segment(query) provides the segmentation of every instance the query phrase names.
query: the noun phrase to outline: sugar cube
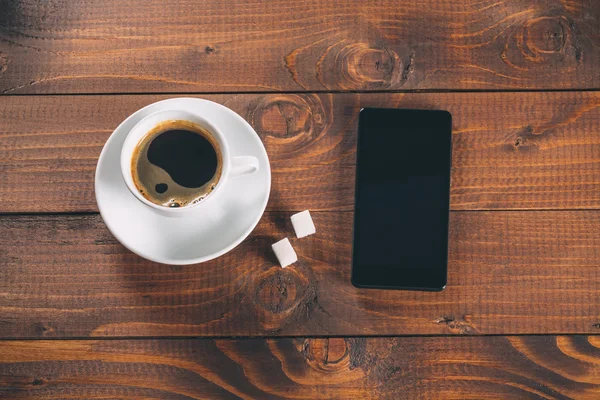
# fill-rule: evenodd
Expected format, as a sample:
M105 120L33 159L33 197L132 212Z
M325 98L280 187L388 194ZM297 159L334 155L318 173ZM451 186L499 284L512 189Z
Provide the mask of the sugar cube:
M282 268L284 268L297 261L297 255L292 246L288 238L284 238L284 239L272 245L273 250Z
M299 213L292 215L291 219L293 227L298 238L302 238L312 234L316 233L316 229L312 219L308 210L306 210Z

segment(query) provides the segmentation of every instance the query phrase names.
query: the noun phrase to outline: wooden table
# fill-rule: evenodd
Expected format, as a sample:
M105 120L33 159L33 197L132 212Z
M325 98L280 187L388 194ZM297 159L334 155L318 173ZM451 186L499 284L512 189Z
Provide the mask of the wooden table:
M170 1L0 0L0 225L0 397L15 399L64 398L142 399L267 398L435 398L600 398L600 169L600 4L594 0L430 0ZM233 251L204 265L174 266L151 263L129 252L110 235L97 212L93 182L98 153L116 125L134 111L156 100L181 96L203 97L226 105L244 117L258 132L272 160L273 184L267 211L252 235ZM357 112L364 106L445 109L454 114L449 286L441 293L359 290L349 282ZM318 233L301 241L291 239L301 258L293 268L278 268L269 245L291 233L290 214L310 208Z

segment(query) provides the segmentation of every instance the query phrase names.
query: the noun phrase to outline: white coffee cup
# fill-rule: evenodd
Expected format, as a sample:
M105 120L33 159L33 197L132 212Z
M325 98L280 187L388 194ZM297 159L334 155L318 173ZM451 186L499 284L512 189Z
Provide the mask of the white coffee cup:
M259 167L258 159L253 156L240 156L232 157L228 145L222 132L205 118L192 112L172 109L168 109L155 112L147 116L135 125L128 134L122 146L120 160L122 176L129 190L140 202L167 216L182 216L202 208L216 199L233 178L258 171ZM169 207L156 204L148 200L140 193L135 184L133 178L131 164L134 153L141 140L155 127L165 121L182 120L191 122L200 126L208 131L216 141L222 156L222 165L221 176L214 189L201 201L181 207Z

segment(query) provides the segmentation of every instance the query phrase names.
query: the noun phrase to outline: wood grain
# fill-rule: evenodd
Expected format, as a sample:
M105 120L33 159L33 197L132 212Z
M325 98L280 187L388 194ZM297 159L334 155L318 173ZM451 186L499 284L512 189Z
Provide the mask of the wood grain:
M110 235L98 215L70 216L6 216L0 219L0 338L21 338L111 336L157 336L364 335L600 333L600 278L598 262L600 251L600 211L552 212L504 212L453 212L451 216L448 288L440 293L371 290L354 288L350 283L350 253L352 213L329 212L313 213L318 233L303 239L294 239L288 213L267 213L252 235L233 251L213 261L193 266L171 266L151 263L129 252ZM269 246L286 235L290 237L300 261L292 267L280 269Z
M320 94L218 95L205 98L225 104L240 114L257 130L267 149L273 169L273 195L268 207L270 211L315 210L351 211L353 206L357 114L361 107L399 107L449 110L453 115L453 159L451 205L453 210L542 209L599 209L600 203L600 92L556 93L346 94ZM75 212L96 211L93 183L96 162L103 145L114 128L131 113L166 96L49 96L3 97L0 105L0 212Z
M363 398L408 399L597 399L600 395L600 338L596 336L539 336L533 337L407 338L254 339L222 340L197 339L187 340L42 341L13 341L0 343L0 396L6 399L59 398L196 399L216 398L271 399Z
M24 0L2 0L0 4L0 93L232 92L270 91L453 89L523 89L600 88L600 9L594 0L499 1L495 0L424 0L419 2L383 0L372 3L356 0L332 2L323 0L275 1L246 0L174 1L151 0L141 3L136 1L106 0L99 6L94 2L74 0L47 0L42 3Z

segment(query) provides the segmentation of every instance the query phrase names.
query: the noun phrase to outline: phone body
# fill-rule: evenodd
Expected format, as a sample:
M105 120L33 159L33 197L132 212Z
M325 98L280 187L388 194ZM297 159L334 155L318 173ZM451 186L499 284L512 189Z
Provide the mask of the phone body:
M357 287L437 291L444 290L447 281L449 208L450 202L451 146L451 114L447 111L364 108L360 112L358 130L352 259L352 284Z

